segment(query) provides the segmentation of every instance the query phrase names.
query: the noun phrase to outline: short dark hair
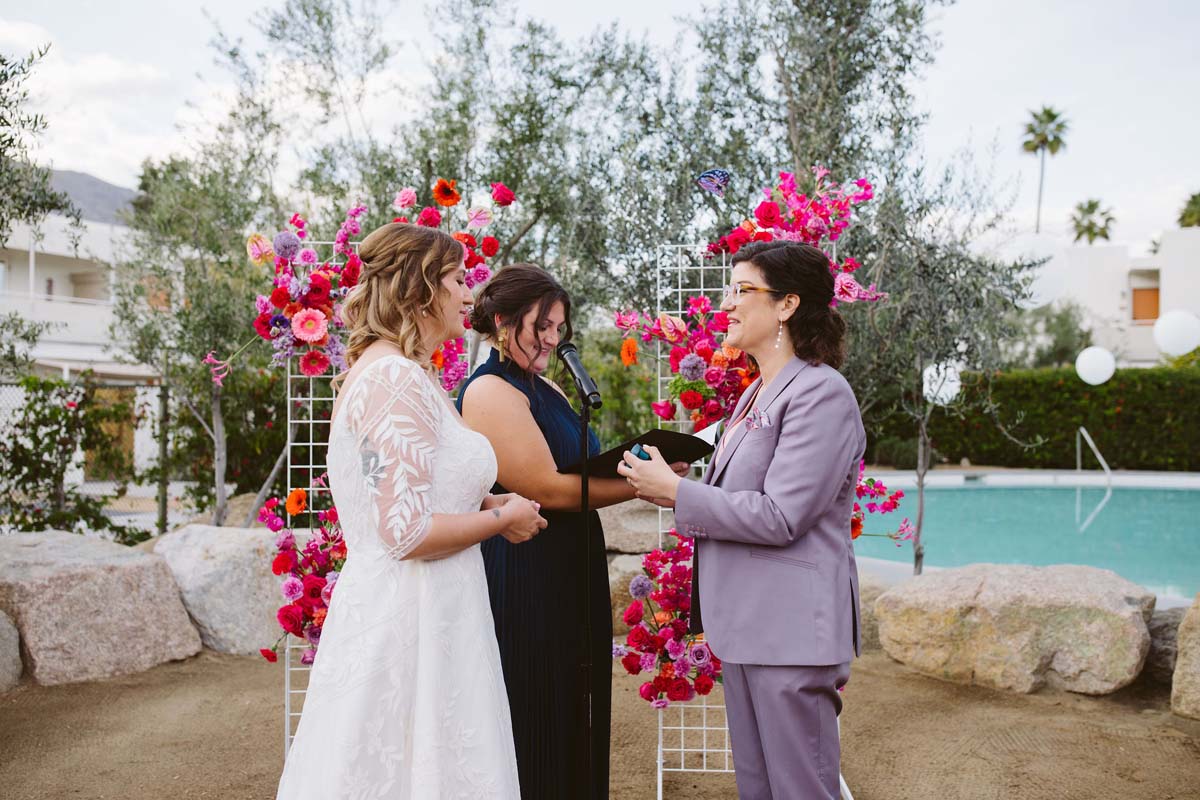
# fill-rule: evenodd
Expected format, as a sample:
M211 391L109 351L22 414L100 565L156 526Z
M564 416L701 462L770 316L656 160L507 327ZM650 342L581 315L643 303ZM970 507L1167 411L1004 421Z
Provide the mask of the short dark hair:
M811 364L826 364L836 369L841 367L845 356L846 323L833 305L834 282L829 259L821 250L808 244L786 241L755 242L741 247L733 257L732 265L748 261L761 272L768 287L780 295L795 294L800 298L799 307L787 322L796 355Z
M495 318L498 314L503 324L515 328L529 311L537 307L537 321L545 320L554 302L561 302L564 308L566 331L561 341L569 341L573 334L570 296L557 280L541 267L530 263L516 263L501 268L482 289L476 297L471 317L471 327L483 336L495 338L498 333ZM511 345L519 347L515 334Z

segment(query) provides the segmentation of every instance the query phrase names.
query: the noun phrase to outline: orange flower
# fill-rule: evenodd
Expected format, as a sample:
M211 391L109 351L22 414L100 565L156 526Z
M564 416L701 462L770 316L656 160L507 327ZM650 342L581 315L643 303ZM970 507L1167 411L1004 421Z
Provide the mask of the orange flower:
M671 622L671 613L664 610L659 610L654 617L656 623L661 626Z
M285 306L282 312L289 320L297 313L305 309L302 304L295 302L291 302Z
M726 356L723 351L721 352L717 352L712 355L711 362L711 366L724 369L729 367L729 360Z
M667 663L663 664L660 670L660 676L669 679L675 678L675 673L674 664L668 661Z
M433 196L434 200L439 206L446 207L454 206L460 202L461 198L460 194L455 190L456 182L452 180L448 181L445 179L439 178L433 190Z
M319 608L314 611L313 618L314 625L323 626L323 624L327 615L327 608Z
M624 340L621 348L620 357L623 364L627 367L638 364L638 347L636 339L631 337Z
M293 489L289 494L286 501L286 509L288 514L294 516L303 512L307 506L307 496L305 490L301 488Z
M863 520L856 518L851 518L851 536L852 540L859 538L861 536L863 529Z
M442 370L444 363L444 353L440 349L435 351L431 359L432 364L436 370Z

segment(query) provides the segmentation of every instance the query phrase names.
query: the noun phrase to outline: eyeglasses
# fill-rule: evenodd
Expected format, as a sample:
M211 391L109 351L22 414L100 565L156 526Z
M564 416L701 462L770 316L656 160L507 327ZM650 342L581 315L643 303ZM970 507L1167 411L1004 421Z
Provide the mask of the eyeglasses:
M774 294L778 291L765 287L760 287L745 283L739 283L731 285L722 286L722 295L724 300L728 300L732 298L735 303L739 301L745 293L770 293Z

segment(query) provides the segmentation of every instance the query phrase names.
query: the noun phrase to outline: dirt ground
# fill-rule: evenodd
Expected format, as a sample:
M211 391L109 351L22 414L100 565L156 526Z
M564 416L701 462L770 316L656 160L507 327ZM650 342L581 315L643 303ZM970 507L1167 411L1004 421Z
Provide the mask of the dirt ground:
M947 684L919 676L873 652L855 663L843 713L843 772L857 800L951 799L956 800L1140 800L1200 798L1200 724L1170 715L1166 690L1137 685L1105 699L1055 693L1021 696ZM45 798L118 798L126 800L169 798L271 799L282 763L282 667L256 659L207 653L125 678L61 687L22 686L0 698L0 797L10 800ZM636 695L637 679L615 674L614 696L612 797L618 800L653 798L657 730L652 712ZM697 800L736 797L732 775L668 773L664 796Z

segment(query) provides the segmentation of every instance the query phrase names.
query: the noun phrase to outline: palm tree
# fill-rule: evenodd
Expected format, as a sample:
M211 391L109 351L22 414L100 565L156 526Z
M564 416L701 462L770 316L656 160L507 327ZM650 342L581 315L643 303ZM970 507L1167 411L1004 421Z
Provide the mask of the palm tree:
M1038 199L1035 232L1040 232L1040 216L1043 192L1046 151L1052 156L1065 146L1064 136L1069 125L1060 112L1048 106L1044 106L1039 112L1030 111L1031 121L1026 124L1025 129L1026 137L1022 143L1023 148L1026 152L1040 154Z
M1071 219L1075 232L1074 243L1086 237L1090 246L1097 238L1109 240L1112 226L1115 221L1110 209L1100 209L1100 199L1090 199L1076 205L1074 214Z
M1200 227L1200 193L1196 193L1191 195L1181 212L1178 220L1180 227Z

